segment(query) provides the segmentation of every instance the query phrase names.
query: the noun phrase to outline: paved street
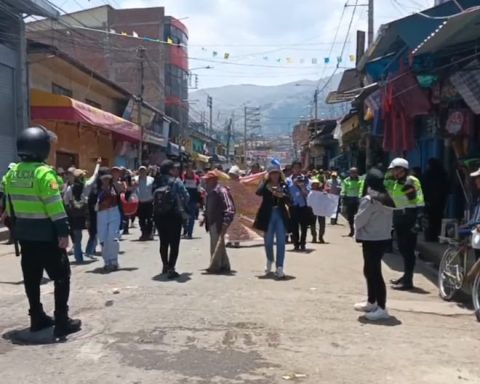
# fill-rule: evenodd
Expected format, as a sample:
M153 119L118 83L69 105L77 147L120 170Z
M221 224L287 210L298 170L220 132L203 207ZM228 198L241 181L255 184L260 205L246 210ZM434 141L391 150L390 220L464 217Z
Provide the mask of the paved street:
M345 227L327 227L327 245L310 246L312 251L307 254L287 253L286 273L292 278L281 282L261 278L264 265L264 249L255 245L229 251L235 274L231 276L211 276L201 274L208 261L207 238L202 229L196 231L197 239L182 241L178 270L184 273L178 282L163 281L158 275L160 268L157 242L141 243L133 241L138 233L126 237L122 243L121 272L102 275L100 261L87 265L73 267L72 314L84 320L84 329L64 343L31 346L14 344L8 339L13 333L22 336L28 323L27 308L18 261L5 245L0 247L0 303L2 310L0 329L4 337L0 341L1 384L67 383L72 384L103 383L153 384L166 383L247 383L264 384L288 382L317 383L396 383L480 383L479 342L480 327L470 312L456 305L440 302L434 284L421 273L415 278L419 288L416 293L388 292L392 321L378 325L365 323L352 308L353 304L364 297L365 286L361 271L362 263L360 248L351 239L342 237ZM397 276L398 257L389 256L384 270L387 278ZM43 285L44 305L51 311L53 284Z

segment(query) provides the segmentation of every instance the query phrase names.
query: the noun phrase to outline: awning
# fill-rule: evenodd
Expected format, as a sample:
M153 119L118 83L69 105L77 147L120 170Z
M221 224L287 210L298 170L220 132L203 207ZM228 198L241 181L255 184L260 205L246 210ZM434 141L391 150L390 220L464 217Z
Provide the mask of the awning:
M364 87L358 88L343 92L338 91L330 92L326 100L326 104L333 104L347 102L351 102L359 98L363 99L367 97L378 89L378 83L374 83Z
M139 141L141 137L141 131L139 126L129 121L123 119L113 114L91 106L68 97L33 89L31 92L30 102L31 106L31 120L45 120L82 123L105 129L117 134Z
M452 17L445 21L417 47L412 52L413 55L420 55L426 53L434 53L440 50L453 46L476 40L478 40L480 35L480 7L476 7L465 10L465 12Z

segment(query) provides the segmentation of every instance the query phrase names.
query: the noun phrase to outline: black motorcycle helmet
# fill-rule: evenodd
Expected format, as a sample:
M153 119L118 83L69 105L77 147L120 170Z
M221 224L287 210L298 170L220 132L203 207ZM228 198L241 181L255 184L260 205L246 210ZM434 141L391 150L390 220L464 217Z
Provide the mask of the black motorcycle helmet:
M24 161L36 161L43 162L48 158L53 137L51 133L45 128L41 126L33 126L24 130L18 135L17 142L17 152L19 157Z

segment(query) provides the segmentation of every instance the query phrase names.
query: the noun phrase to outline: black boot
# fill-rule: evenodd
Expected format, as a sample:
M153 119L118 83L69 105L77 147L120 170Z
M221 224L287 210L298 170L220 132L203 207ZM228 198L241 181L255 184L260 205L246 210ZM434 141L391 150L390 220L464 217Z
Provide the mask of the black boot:
M55 323L54 334L55 338L63 338L68 335L77 332L81 330L81 324L82 326L81 320L76 319L72 319L68 317L68 312L63 312L61 313L55 312Z
M313 244L317 243L317 238L316 234L312 236L312 243L315 243Z
M29 313L31 320L30 332L36 332L52 327L55 323L53 319L44 312L42 307L40 307L40 309L36 311L35 311L30 310Z

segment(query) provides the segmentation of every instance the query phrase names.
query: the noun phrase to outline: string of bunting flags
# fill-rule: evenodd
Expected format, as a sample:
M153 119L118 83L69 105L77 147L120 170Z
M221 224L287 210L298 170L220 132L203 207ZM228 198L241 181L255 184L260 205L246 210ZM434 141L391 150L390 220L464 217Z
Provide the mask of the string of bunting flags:
M100 32L107 34L133 38L149 42L170 45L180 47L186 47L183 43L176 42L173 37L169 37L165 40L140 36L134 31L130 34L123 32L118 33L112 29L108 30L103 30L84 27L78 27L76 28ZM293 64L297 62L300 64L305 64L309 63L316 65L320 63L320 59L316 57L308 58L281 57L271 56L263 56L262 59L264 61L280 63ZM217 50L210 50L202 46L201 51L207 53L214 58L222 58L226 61L236 57L229 52L224 52L222 53ZM331 64L336 63L337 65L343 62L344 58L341 56L334 57L336 58L326 57L322 59L324 64ZM348 61L352 62L356 62L356 57L353 53L348 56ZM251 56L257 56L254 52ZM241 56L245 58L245 55Z

